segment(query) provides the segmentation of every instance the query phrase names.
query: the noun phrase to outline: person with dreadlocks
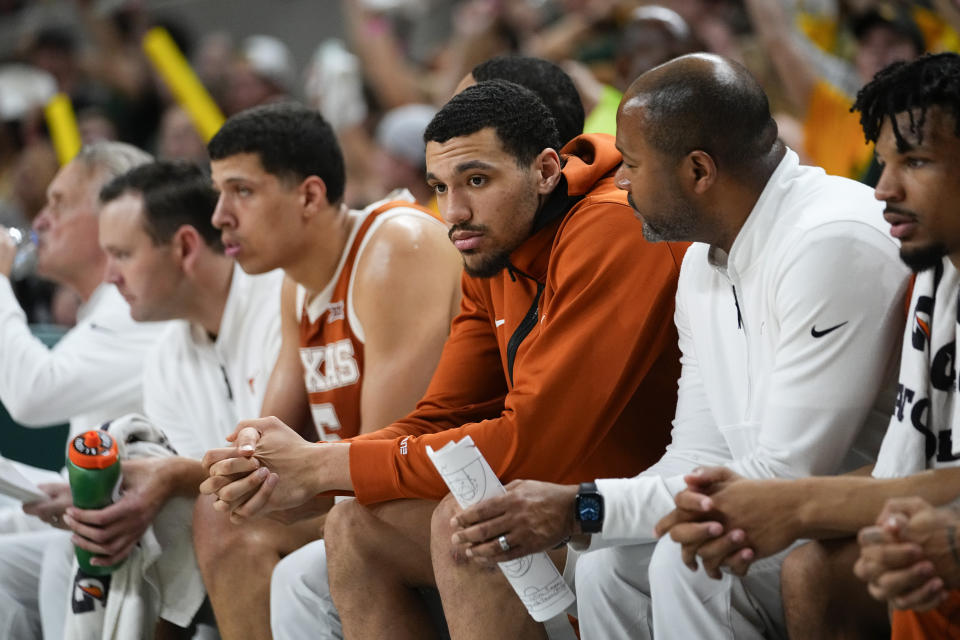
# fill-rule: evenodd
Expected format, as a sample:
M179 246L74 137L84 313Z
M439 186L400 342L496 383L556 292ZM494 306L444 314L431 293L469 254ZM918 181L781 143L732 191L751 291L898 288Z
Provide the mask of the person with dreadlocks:
M678 509L657 526L682 543L685 556L698 555L705 566L725 565L741 576L754 560L774 553L801 538L819 539L794 550L782 567L782 593L791 638L849 637L849 631L874 638L887 623L886 606L865 609L864 589L857 587L850 570L867 583L870 595L893 608L892 638L956 638L949 626L960 621L960 542L957 538L960 516L955 506L935 508L960 496L960 403L955 366L960 286L960 219L955 209L960 192L960 55L947 53L889 65L859 92L855 105L867 141L876 143L877 158L883 169L874 196L885 203L884 217L891 225L890 234L901 241L900 259L916 273L903 342L896 404L872 475L780 481L745 480L719 469L703 469L676 498ZM740 543L708 533L709 528L740 529L745 533Z

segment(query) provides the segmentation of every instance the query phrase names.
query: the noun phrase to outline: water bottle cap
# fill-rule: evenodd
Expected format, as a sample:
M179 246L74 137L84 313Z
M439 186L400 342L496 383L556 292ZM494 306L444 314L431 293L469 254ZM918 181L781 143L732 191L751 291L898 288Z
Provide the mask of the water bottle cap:
M88 469L101 469L111 466L117 461L118 453L116 441L104 430L90 430L73 438L68 449L68 456L71 462L78 467Z

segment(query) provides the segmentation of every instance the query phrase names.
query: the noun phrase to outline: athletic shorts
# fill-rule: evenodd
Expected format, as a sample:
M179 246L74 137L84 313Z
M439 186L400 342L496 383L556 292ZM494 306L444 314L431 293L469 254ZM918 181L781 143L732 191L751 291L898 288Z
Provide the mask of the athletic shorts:
M897 610L893 612L891 640L932 640L939 639L960 640L960 591L952 591L947 599L941 606L934 610L919 612L908 610Z

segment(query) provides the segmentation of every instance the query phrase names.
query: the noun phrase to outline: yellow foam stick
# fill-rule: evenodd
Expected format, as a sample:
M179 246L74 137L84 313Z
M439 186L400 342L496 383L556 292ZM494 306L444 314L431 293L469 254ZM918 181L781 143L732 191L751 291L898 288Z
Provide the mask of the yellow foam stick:
M65 93L58 93L47 103L44 109L45 117L59 162L62 167L72 160L82 147L81 139L76 119L70 99Z
M143 41L143 48L155 70L159 73L179 104L187 113L204 141L208 141L219 130L225 119L221 111L195 74L187 61L167 31L161 27L154 27L147 32Z

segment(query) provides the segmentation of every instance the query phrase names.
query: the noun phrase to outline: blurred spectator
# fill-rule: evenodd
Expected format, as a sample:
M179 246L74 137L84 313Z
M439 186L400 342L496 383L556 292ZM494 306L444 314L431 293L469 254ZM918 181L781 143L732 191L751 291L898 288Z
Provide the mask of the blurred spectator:
M362 73L369 83L370 89L377 102L385 109L424 101L428 94L423 77L419 74L416 65L407 60L400 40L394 31L394 26L389 18L376 8L376 3L342 0L341 7L350 46L362 66Z
M829 173L863 180L869 184L875 183L876 169L870 165L873 158L872 147L864 142L858 116L849 112L853 98L831 82L816 65L802 34L795 28L781 3L764 0L746 0L745 4L765 50L777 72L795 109L803 123L803 140L787 140L788 144L802 149L811 163L821 166ZM893 61L917 57L924 52L923 35L905 8L888 2L881 2L854 16L850 26L856 39L854 62L860 85L870 80L877 71Z
M576 81L589 115L584 128L585 132L600 132L616 134L616 112L623 92L639 75L652 68L680 55L691 53L700 49L687 22L676 12L664 6L650 5L631 10L616 42L613 60L613 86L597 82L575 63L567 63L567 70Z
M671 59L700 49L688 24L677 12L664 6L648 5L636 9L631 12L616 47L614 61L616 88L622 92L641 74Z
M23 147L12 170L12 200L19 216L10 223L20 227L28 227L46 204L46 187L51 183L59 168L56 155L51 145L46 140L36 140ZM69 327L75 324L75 313L58 313L54 311L55 304L52 299L59 289L67 290L51 282L31 276L12 283L14 292L30 323L54 323Z
M293 92L296 76L292 57L287 47L279 40L273 37L264 35L255 35L246 39L243 44L240 57L233 62L229 69L224 107L228 116L254 106L278 101L290 96Z
M702 45L702 49L742 62L742 57L736 31L747 27L743 13L743 3L739 0L671 0L668 5L685 19L690 26L693 35ZM775 4L784 0L762 0L771 4Z
M425 144L423 138L424 131L436 112L432 105L412 104L390 110L380 122L376 130L375 140L379 147L376 158L374 173L385 193L400 188L409 190L419 203L438 213L434 191L426 184Z
M77 114L77 125L79 129L82 143L86 145L107 141L116 141L118 137L118 132L115 124L101 108L94 106L86 108Z
M188 114L180 106L172 105L165 110L161 123L157 144L157 157L164 160L179 160L205 166L208 162L206 146L193 124Z
M18 155L24 145L21 122L28 113L47 102L54 94L56 90L55 80L52 75L37 68L19 64L0 65L0 224L8 226L23 226L26 221L26 214L16 196L16 171L18 163Z
M857 44L854 60L855 67L862 82L865 83L874 77L879 71L893 62L917 57L925 51L925 44L923 34L906 9L887 3L879 3L875 7L853 17L850 25Z
M0 67L0 120L7 122L15 122L27 115L28 111L46 103L57 91L57 81L52 74L38 67L24 64L5 64Z
M148 14L140 3L125 3L108 11L102 8L103 3L80 2L70 5L51 23L49 18L40 18L40 25L34 33L26 35L20 52L23 59L54 75L58 89L68 95L79 117L92 107L96 115L91 115L90 140L118 138L140 147L147 146L156 129L160 113L160 102L147 63L140 46L142 34L158 20ZM168 24L183 49L189 46L182 29L173 24Z
M28 39L25 51L25 59L29 64L50 74L55 79L58 90L72 95L80 84L81 76L79 49L76 35L67 28L59 25L49 25L41 28Z
M343 42L337 39L328 39L319 45L313 55L305 75L305 94L310 105L318 109L336 131L362 124L368 115L367 103L363 94L363 71L360 59L346 48Z
M12 195L22 214L23 223L31 223L43 207L46 200L46 189L58 170L58 162L52 146L47 141L36 141L25 146L20 153L12 172Z
M378 173L377 149L366 126L369 111L364 93L363 72L360 58L347 50L343 42L338 39L328 39L321 43L314 52L305 75L305 93L308 105L318 110L331 125L339 138L343 153L347 178L344 197L345 202L352 207L363 208L366 203L380 199L385 194Z
M235 56L233 39L229 33L219 30L204 34L200 39L193 60L194 69L201 81L217 103L221 105L225 104L227 81L227 76L226 72Z

